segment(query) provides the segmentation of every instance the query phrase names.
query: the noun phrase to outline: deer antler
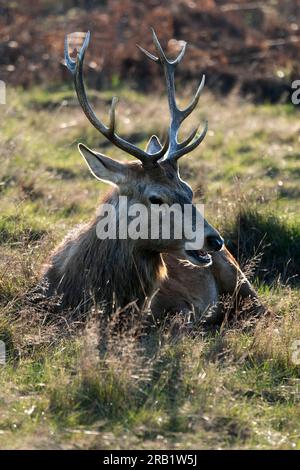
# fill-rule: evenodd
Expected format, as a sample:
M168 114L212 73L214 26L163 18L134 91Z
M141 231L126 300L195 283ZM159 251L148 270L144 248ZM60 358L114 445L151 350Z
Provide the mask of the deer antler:
M79 102L85 114L94 127L99 131L110 141L119 148L132 155L141 161L144 166L155 165L163 156L167 152L169 145L168 139L162 148L158 152L151 154L144 151L117 135L115 131L115 110L117 102L117 98L113 97L109 115L110 119L109 126L105 126L96 116L87 98L83 77L83 63L86 50L89 44L90 36L89 30L86 34L85 39L81 48L77 55L76 61L70 57L69 52L68 35L65 39L65 59L67 67L73 75L74 79L75 88Z
M176 59L172 61L168 60L159 42L154 30L152 28L153 39L156 49L158 57L152 54L137 44L137 46L147 57L163 66L166 80L169 108L171 117L171 121L169 129L169 137L170 145L165 159L170 160L177 160L182 156L192 151L201 143L205 136L207 131L207 120L202 131L196 138L198 127L182 142L177 142L178 134L181 123L190 115L197 105L202 90L205 82L205 76L203 75L202 79L195 95L191 103L185 109L181 110L177 107L175 95L175 89L174 76L176 68L183 58L186 49L187 43L185 42L179 54Z

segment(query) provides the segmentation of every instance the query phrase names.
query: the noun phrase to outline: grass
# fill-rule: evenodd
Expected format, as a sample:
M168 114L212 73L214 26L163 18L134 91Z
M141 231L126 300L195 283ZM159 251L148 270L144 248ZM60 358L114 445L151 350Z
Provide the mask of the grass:
M0 367L0 448L175 448L300 449L300 368L295 362L295 342L300 340L299 247L300 236L299 201L299 117L296 109L286 105L254 105L240 101L234 97L218 102L210 95L203 96L197 118L208 117L210 130L205 141L193 155L182 159L181 172L194 189L198 200L205 202L206 216L224 235L229 246L243 265L252 265L252 280L274 315L258 321L250 327L248 321L225 324L217 331L205 333L195 330L190 333L171 327L154 328L146 335L137 335L134 330L118 338L109 325L105 336L99 325L100 312L94 312L86 324L75 324L68 318L45 316L45 309L38 310L28 294L37 281L40 268L51 250L73 226L91 217L106 186L93 180L75 148L78 141L101 149L113 157L123 158L119 151L110 147L87 122L76 104L73 91L69 88L35 89L30 91L10 90L0 129L1 166L0 173L0 338L7 345L7 364ZM122 99L118 108L120 132L142 146L153 132L164 135L167 123L166 105L159 96L149 98L121 88ZM93 101L100 115L104 118L111 93L93 92ZM106 349L101 348L106 336ZM188 122L185 131L193 126Z

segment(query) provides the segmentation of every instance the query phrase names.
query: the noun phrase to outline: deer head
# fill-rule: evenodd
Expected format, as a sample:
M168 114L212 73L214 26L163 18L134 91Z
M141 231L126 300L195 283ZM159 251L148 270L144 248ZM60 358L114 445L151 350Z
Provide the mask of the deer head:
M87 33L83 44L74 61L69 54L68 37L65 43L65 58L67 67L73 73L75 88L79 102L88 119L99 132L116 146L127 153L135 157L138 161L124 163L112 159L79 143L79 149L93 175L98 179L113 184L116 188L114 192L114 197L126 195L129 207L137 202L149 208L153 205L159 206L163 205L170 206L175 204L183 212L185 205L192 205L192 224L195 226L198 213L196 207L192 204L193 192L189 185L180 178L178 167L178 159L196 148L202 142L207 130L207 122L199 136L196 128L183 142L178 142L178 134L181 123L191 114L197 104L204 85L204 75L192 102L186 109L180 110L177 106L175 96L174 73L177 66L183 58L186 48L186 42L176 59L171 61L166 57L153 29L153 42L157 52L156 56L138 46L149 58L162 66L165 74L170 115L170 124L166 141L162 146L157 136L151 137L145 150L139 148L122 138L116 133L115 114L117 99L113 98L110 110L109 126L102 123L96 116L88 100L83 79L83 65L85 53L89 43L90 33ZM171 235L167 240L161 236L164 226L164 218L160 216L159 225L159 237L154 239L140 240L135 241L136 245L147 251L160 253L169 252L177 254L179 258L186 259L194 264L204 266L211 264L211 257L208 252L219 250L223 247L223 240L219 233L204 219L204 243L202 249L192 250L186 248L187 240L183 230L181 239Z

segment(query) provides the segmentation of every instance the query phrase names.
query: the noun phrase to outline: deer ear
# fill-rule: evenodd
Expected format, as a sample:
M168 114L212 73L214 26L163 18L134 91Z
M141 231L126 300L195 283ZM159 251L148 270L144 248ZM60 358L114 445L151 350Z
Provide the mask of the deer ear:
M117 185L118 185L126 181L127 170L126 165L97 152L93 151L84 145L79 142L78 147L79 151L83 157L87 164L91 172L96 178L105 182L111 183Z
M146 147L146 152L152 154L156 153L162 149L162 145L156 135L152 135L152 136L149 140Z

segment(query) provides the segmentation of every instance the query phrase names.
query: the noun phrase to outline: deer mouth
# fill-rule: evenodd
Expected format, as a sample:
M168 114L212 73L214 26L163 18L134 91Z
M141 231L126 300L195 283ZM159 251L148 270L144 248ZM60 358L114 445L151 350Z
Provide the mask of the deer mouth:
M212 258L210 254L203 250L185 250L185 252L187 256L187 260L191 262L192 264L201 266L206 267L210 266L212 263Z

